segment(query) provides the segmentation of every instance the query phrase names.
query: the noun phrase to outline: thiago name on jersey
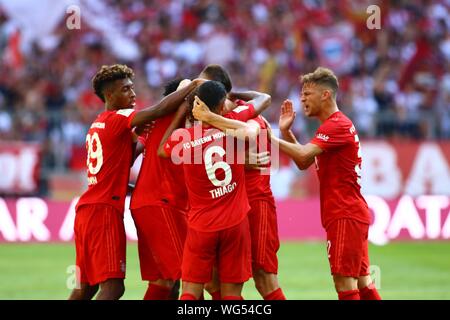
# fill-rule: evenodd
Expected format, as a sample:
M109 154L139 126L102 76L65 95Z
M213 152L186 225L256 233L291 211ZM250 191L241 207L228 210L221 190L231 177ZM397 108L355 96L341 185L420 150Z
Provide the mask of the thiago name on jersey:
M231 183L233 184L228 184L228 185L217 188L209 191L211 195L212 199L217 199L215 198L221 197L233 191L236 187L237 183L235 182Z

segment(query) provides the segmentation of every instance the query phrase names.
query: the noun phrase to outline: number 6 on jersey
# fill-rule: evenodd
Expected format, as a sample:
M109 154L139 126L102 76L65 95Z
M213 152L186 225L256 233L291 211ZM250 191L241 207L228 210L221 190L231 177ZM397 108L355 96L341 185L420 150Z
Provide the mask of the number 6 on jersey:
M232 181L232 176L231 167L227 163L223 161L219 161L214 164L212 162L212 158L214 153L220 154L218 155L222 157L225 155L225 150L219 146L213 146L206 150L204 157L205 165L206 172L209 179L214 186L219 187L228 185ZM225 173L225 178L222 180L217 180L216 171L219 169L223 169Z

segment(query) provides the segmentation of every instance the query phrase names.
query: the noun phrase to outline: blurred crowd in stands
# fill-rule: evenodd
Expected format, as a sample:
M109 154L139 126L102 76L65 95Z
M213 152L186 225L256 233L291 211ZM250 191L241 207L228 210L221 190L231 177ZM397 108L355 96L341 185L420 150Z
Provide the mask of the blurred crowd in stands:
M33 44L27 52L20 52L20 30L10 31L8 14L0 6L0 55L2 59L0 83L0 140L38 141L45 149L43 161L48 168L65 170L70 168L74 154L83 148L87 129L96 114L103 110L102 102L92 93L90 80L102 64L125 63L134 68L136 75L135 82L139 107L151 105L161 98L162 88L167 81L177 77L194 78L207 63L222 64L230 72L235 90L260 90L271 94L273 105L264 115L276 126L281 102L287 98L292 99L297 109L296 132L303 142L309 139L317 126L314 121L306 121L302 115L299 97L299 75L314 70L317 66L333 62L333 54L337 55L336 71L340 80L339 105L354 121L361 136L366 138L397 139L450 139L450 0L378 1L381 11L381 25L379 29L369 29L366 24L368 16L367 7L377 1L287 0L226 0L221 1L199 0L104 0L103 3L118 13L117 17L125 27L124 33L138 45L140 55L130 60L114 54L104 35L83 20L83 9L81 5L81 29L69 30L66 26L66 14L55 29L53 42L49 45ZM345 30L330 41L330 33Z

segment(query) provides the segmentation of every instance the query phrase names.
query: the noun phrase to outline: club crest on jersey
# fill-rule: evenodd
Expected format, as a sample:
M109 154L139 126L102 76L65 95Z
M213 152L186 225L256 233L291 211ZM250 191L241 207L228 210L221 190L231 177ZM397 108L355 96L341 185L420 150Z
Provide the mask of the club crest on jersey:
M329 136L326 135L321 133L318 133L316 136L316 138L321 139L319 140L327 141L329 140Z

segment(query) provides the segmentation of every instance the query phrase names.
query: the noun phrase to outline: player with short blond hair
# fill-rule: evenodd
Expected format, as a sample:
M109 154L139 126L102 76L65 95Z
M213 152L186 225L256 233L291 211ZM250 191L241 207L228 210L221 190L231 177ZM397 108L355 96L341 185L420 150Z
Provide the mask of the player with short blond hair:
M336 96L339 85L337 77L330 69L319 67L313 72L305 75L300 78L302 85L301 100L305 116L318 118L321 124L312 140L306 145L299 144L290 129L296 116L291 103L288 99L282 104L279 125L283 140L274 137L273 141L279 144L280 149L292 158L300 169L304 170L314 163L319 177L320 187L321 220L327 234L327 247L330 266L336 290L340 300L374 300L381 299L372 281L369 273L368 234L370 219L369 209L365 200L361 194L361 165L362 161L360 143L356 129L351 120L340 111L336 103Z

